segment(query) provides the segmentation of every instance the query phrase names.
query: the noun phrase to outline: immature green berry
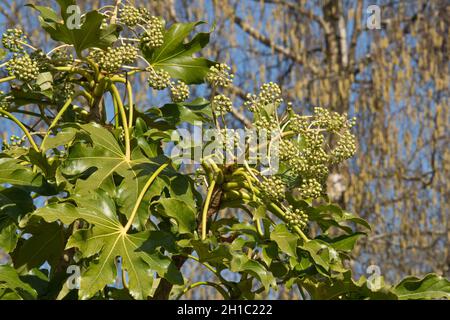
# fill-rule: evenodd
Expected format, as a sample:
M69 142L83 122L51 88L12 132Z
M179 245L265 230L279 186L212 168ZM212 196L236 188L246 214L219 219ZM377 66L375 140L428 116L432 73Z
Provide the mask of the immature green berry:
M309 119L305 116L303 116L296 114L291 117L290 128L296 133L303 133L308 130L309 123L308 120Z
M258 112L260 106L261 108L259 99L257 95L248 93L246 97L246 101L244 103L244 107L249 110L249 111L254 113Z
M323 146L324 142L324 136L319 132L312 130L308 131L304 131L304 133L302 135L307 146L311 148L319 148Z
M286 186L285 185L281 179L276 177L269 177L271 178L267 178L263 179L260 183L260 186L262 191L265 196L272 200L280 201L284 199Z
M75 92L74 84L70 82L62 82L62 83L55 85L54 86L54 92L53 97L54 101L59 103L67 101L67 98L73 95Z
M190 91L188 85L182 81L178 80L177 83L173 83L170 89L172 101L176 103L186 101L189 97Z
M4 47L12 52L19 52L23 51L24 47L22 43L20 42L25 42L27 38L23 31L15 28L16 29L7 29L5 33L3 33L2 43Z
M315 179L312 178L304 180L299 189L300 195L303 199L311 198L315 199L319 197L322 193L322 185Z
M121 56L123 60L123 63L129 64L133 63L136 59L138 55L138 48L137 48L130 44L126 44L117 48L117 51Z
M28 54L21 56L16 56L11 60L8 63L7 69L10 75L15 76L19 80L26 82L32 81L36 79L39 73L39 69L37 61L32 60Z
M263 84L260 88L259 99L259 101L262 105L275 104L279 105L282 101L281 95L281 91L280 87L276 84L272 82L271 82Z
M234 76L234 75L230 73L231 68L227 65L223 63L219 64L214 65L216 66L211 66L205 78L205 80L213 86L226 88L227 87L232 83Z
M335 162L340 162L347 159L352 157L355 154L356 150L356 140L355 136L348 131L345 131L340 137L339 142L338 140L337 145L334 150L333 148L332 155L333 157Z
M149 86L157 90L162 90L166 88L170 85L171 81L169 73L163 70L159 70L155 71L154 70L150 70L148 82Z
M232 109L232 102L230 98L222 94L214 96L214 97L212 101L212 105L214 110L217 114L225 114L231 111Z
M308 221L308 215L303 210L299 209L295 209L291 206L289 206L286 211L285 214L286 219L288 224L288 227L292 229L292 228L296 226L300 228L300 229L304 229L307 225Z
M281 94L281 90L279 86L272 82L263 84L260 88L260 91L258 95L254 94L247 94L246 99L244 103L244 107L250 111L254 113L258 112L266 106L270 104L273 104L277 106L281 104L283 100L282 101Z
M271 116L267 117L263 116L262 117L254 122L254 125L257 129L262 130L266 130L267 134L269 135L273 132L279 129L279 124L275 117Z
M40 49L35 51L30 54L30 58L34 61L36 61L38 65L40 70L48 70L52 65L51 59L47 57L47 55Z
M120 14L120 21L129 27L134 27L139 23L141 16L141 15L138 9L132 6L128 5L126 5L121 8L119 12Z
M163 24L160 18L154 16L150 16L145 27L145 32L141 37L141 41L142 45L150 49L153 49L162 46L164 42Z
M152 16L149 11L145 8L143 7L139 7L141 8L138 8L141 17L141 21L142 19L146 24L152 17Z
M339 113L335 112L331 112L324 108L319 107L315 107L314 112L316 116L316 120L321 127L326 128L331 131L337 132L338 131L347 125L348 121L347 118L347 114L340 115Z
M287 160L296 159L299 155L300 152L299 147L290 140L281 140L279 146L279 155L281 160Z

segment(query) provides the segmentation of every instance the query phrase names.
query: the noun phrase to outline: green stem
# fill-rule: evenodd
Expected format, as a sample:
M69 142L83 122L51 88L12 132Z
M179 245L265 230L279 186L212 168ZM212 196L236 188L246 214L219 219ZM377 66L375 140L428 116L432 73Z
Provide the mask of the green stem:
M2 109L0 109L0 113L5 115L11 120L17 124L22 130L29 140L33 148L38 152L39 152L39 149L32 136L28 130L23 124L22 122L17 119L14 115Z
M117 104L117 106L121 115L123 128L124 128L125 139L126 159L129 162L131 157L130 140L129 130L128 126L126 114L120 94L117 88L114 83L110 83L110 90Z
M8 77L2 78L0 79L0 83L7 82L15 79L15 76L10 76Z
M213 179L210 185L208 190L207 195L203 209L202 215L201 230L202 232L201 239L204 240L206 239L207 225L207 215L209 206L214 189L216 182L217 181Z
M48 128L46 133L41 144L41 151L43 151L43 148L47 139L51 132L51 129L55 127L60 119L70 106L74 99L80 95L84 95L86 97L90 97L92 98L89 93L80 91L78 91L71 97L67 100L61 109L55 117L52 122Z
M133 123L133 117L134 107L133 103L134 103L133 99L133 95L131 83L127 81L126 87L127 85L127 91L129 107L129 119L128 127L131 128Z
M286 221L285 215L284 211L275 204L272 202L271 202L268 207L270 211L274 213L275 215L284 221ZM308 238L299 227L295 226L294 229L299 236L306 242L310 241L309 240Z
M130 229L139 207L142 201L144 196L148 189L161 172L169 165L169 161L160 166L150 177L144 186L136 201L136 203L126 225L123 229L122 234L126 234L129 229Z
M88 72L85 70L78 68L66 66L63 66L59 67L54 67L55 70L60 71L66 72L77 73L82 76L86 78L88 81L92 81L93 79L92 75Z
M228 294L224 288L223 288L218 284L212 282L204 281L199 281L201 282L197 282L190 285L185 288L182 293L181 293L177 296L176 300L178 300L190 290L195 288L201 286L201 285L210 286L214 288L222 295L225 300L229 300L230 298L229 294Z

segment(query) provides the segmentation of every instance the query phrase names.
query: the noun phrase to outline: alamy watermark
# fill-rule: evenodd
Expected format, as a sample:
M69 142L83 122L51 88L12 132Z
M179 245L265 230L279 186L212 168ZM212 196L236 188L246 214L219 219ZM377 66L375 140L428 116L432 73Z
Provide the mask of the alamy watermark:
M277 172L279 168L279 150L282 134L280 130L253 129L203 129L203 122L195 122L193 130L183 129L178 129L172 133L171 139L175 144L170 152L170 156L175 163L180 164L193 165L200 164L207 160L215 163L221 165L239 164L244 165L258 165L262 175L271 175Z
M367 14L369 14L366 21L366 25L367 29L372 30L377 29L381 29L381 8L377 5L369 5L366 10Z

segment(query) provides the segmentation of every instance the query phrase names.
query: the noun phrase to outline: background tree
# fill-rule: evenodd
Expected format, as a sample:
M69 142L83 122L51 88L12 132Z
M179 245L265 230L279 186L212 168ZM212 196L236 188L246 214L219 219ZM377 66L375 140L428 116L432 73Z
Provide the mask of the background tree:
M406 274L421 275L432 270L449 276L450 261L449 244L450 231L448 199L450 195L448 186L450 153L447 146L450 141L448 126L450 118L448 105L449 63L449 41L448 36L450 7L446 1L376 1L381 10L381 29L368 30L366 26L370 1L284 1L280 0L242 1L184 1L135 1L138 6L144 3L156 14L164 16L168 22L199 20L216 22L215 35L205 54L215 59L231 63L238 79L230 90L237 98L245 98L244 92L253 92L261 82L275 81L283 87L285 96L310 111L315 106L327 107L358 117L357 135L359 139L359 150L354 160L345 166L334 168L335 173L330 180L330 191L349 211L356 212L374 225L373 234L356 248L359 263L353 266L357 273L363 274L369 264L379 265L383 273L393 282ZM32 38L36 42L43 35L37 32L36 21L23 6L30 1L4 1L0 9L4 26L14 26L20 19ZM234 120L251 127L244 108L236 108L233 112ZM100 1L89 1L89 6L98 7L104 4ZM142 95L136 97L137 103L143 103L149 97ZM46 1L31 1L37 4L46 4Z

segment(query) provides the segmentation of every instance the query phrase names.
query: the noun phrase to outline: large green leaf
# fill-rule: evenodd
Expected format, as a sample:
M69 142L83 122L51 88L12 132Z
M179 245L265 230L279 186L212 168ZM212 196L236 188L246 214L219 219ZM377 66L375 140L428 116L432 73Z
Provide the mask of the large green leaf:
M53 223L42 223L32 224L27 225L26 232L31 234L32 236L23 242L12 255L15 267L19 268L25 265L28 271L33 268L42 266L47 261L52 267L56 267L64 250L65 242L64 230L61 225L55 222Z
M18 240L17 226L19 221L25 214L34 211L34 206L33 201L28 192L15 187L5 188L0 187L0 248L9 253L15 248Z
M199 33L189 42L184 41L194 29L197 26L205 22L195 22L193 23L175 23L164 33L164 42L162 46L156 49L150 50L144 47L143 52L144 56L149 63L157 70L161 69L167 71L173 78L180 79L189 84L203 83L205 76L214 62L204 58L198 57L193 57L194 53L198 52L208 44L210 33Z
M403 300L410 299L444 299L442 298L450 299L450 281L442 277L435 274L428 274L422 279L414 277L408 277L404 279L398 284L395 287L392 291L398 296L398 298Z
M28 284L22 281L14 268L6 265L0 265L0 299L12 299L16 300L29 299L35 299L38 293Z
M271 240L275 241L282 252L284 252L290 256L295 257L297 256L296 249L297 249L298 237L288 230L285 224L279 224L273 230L270 235Z
M81 194L89 191L98 189L114 172L124 178L117 191L122 213L129 217L138 197L140 192L150 176L161 164L150 161L140 153L139 148L135 148L130 161L127 160L122 148L112 133L103 127L94 123L84 125L79 126L85 134L85 138L89 141L83 143L79 141L70 149L68 157L61 167L61 172L67 176L77 177L87 172L95 170L88 178L78 179L76 185L76 192ZM133 226L137 228L143 225L148 218L148 202L142 201L138 213L138 219L133 222ZM154 196L162 192L164 184L158 177L147 192L145 200L148 200Z
M233 272L244 272L250 274L259 280L262 284L267 292L271 287L276 288L276 284L275 279L271 273L271 272L266 269L263 265L258 262L254 260L250 260L247 256L242 254L234 253L230 265L230 270Z
M152 294L152 285L155 271L164 278L168 273L167 280L172 281L182 282L182 275L174 275L177 271L172 262L168 257L162 255L159 251L147 252L143 251L143 245L150 237L149 231L130 234L124 232L124 227L119 220L114 202L104 191L100 190L89 194L74 198L78 206L76 207L69 203L52 204L38 210L34 213L49 222L60 220L67 225L80 218L90 223L94 227L79 230L70 237L67 248L75 247L81 250L83 257L92 257L98 254L98 258L91 262L81 276L79 295L82 299L90 298L107 285L113 283L117 273L116 264L116 257L121 257L122 268L127 270L130 294L136 299L144 299Z
M351 252L353 249L357 241L360 237L365 236L365 233L363 233L358 232L348 235L343 235L333 238L331 238L327 236L321 236L317 237L317 238L330 244L334 249L347 252Z
M56 13L50 8L41 6L29 5L31 7L39 11L41 15L39 18L42 28L48 32L53 40L63 42L74 46L78 56L81 56L82 51L87 48L96 47L105 49L117 40L121 27L117 25L110 25L105 29L101 28L104 16L96 11L89 11L84 17L84 21L79 28L70 25L70 17L67 13L67 7L76 3L73 1L60 0L61 12L63 19L62 24Z
M22 164L20 160L12 158L0 158L0 184L4 184L4 183L13 185L18 186L36 188L41 187L43 183L43 178L40 174L35 172L29 167Z
M382 286L377 290L371 290L365 277L363 276L357 281L353 281L350 270L330 279L320 279L320 281L316 281L312 278L301 282L298 284L306 289L314 300L344 300L353 299L360 300L364 299L379 300L395 300L397 299L396 295L391 292L386 288Z
M180 234L187 233L192 233L196 228L196 211L190 206L183 201L178 199L170 198L165 198L158 201L161 206L161 210L157 210L161 213L176 220L178 226L178 230Z
M196 122L209 122L212 117L211 109L208 101L202 98L197 98L191 102L183 103L170 103L158 108L151 108L146 112L147 120L152 128L158 128L161 130L166 130L175 129L180 125L185 123L194 124Z

